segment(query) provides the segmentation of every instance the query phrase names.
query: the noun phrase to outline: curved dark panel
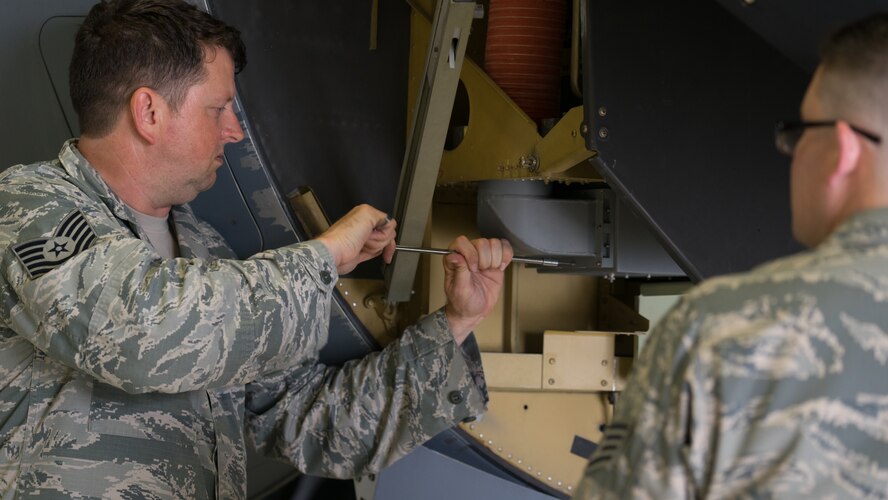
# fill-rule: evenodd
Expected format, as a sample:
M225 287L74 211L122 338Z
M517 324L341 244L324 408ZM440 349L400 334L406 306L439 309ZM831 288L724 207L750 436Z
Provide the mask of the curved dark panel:
M796 117L809 75L715 2L708 0L665 2L654 0L590 0L587 4L584 33L584 93L589 126L588 147L599 151L598 166L610 185L620 193L653 228L676 261L694 281L718 274L745 270L761 262L801 249L791 238L789 206L789 159L778 155L773 145L773 127L778 120Z
M67 16L82 16L87 12L94 0L77 0L64 2L17 2L5 4L0 20L0 86L3 92L0 101L0 171L15 164L48 160L57 156L63 142L75 133L66 120L61 100L67 99L67 85L57 87L52 80L52 66L66 55L54 50L55 42L63 42L73 34ZM54 19L53 25L44 31L44 26ZM68 70L65 61L64 74Z
M554 499L566 499L565 495L558 490L539 480L512 465L481 444L458 426L443 432L423 445L428 448L490 475L547 495Z
M78 118L70 98L70 90L68 80L68 70L73 48L73 43L77 31L85 16L56 16L46 20L40 29L39 40L40 55L42 59L59 105L62 110L71 137L78 137L80 134Z
M408 45L409 41L409 8L405 2L379 2L377 47L370 49L371 3L360 4L333 2L298 2L217 0L211 3L213 12L222 19L240 29L247 47L249 64L238 77L239 94L249 112L255 135L284 194L304 185L311 186L331 219L338 219L356 204L367 202L389 213L393 207L405 148Z

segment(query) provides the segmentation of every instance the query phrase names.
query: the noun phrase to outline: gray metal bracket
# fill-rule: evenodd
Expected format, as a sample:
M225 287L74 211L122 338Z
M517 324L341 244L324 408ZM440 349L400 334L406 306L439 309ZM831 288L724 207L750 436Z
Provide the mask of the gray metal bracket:
M402 168L394 214L398 224L398 244L416 247L422 246L450 119L475 9L475 1L457 0L440 0L437 5L432 30L432 36L426 58L425 69ZM419 254L397 253L386 271L387 299L392 302L409 301L419 260Z

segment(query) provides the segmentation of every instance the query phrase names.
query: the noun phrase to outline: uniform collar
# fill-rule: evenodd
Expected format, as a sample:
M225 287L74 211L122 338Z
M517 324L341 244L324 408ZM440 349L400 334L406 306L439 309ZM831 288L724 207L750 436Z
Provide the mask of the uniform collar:
M62 166L69 175L84 187L88 193L97 195L100 199L112 212L118 218L126 221L133 225L137 226L135 216L125 204L110 188L95 168L85 158L77 148L77 139L70 139L64 143L58 157Z
M828 241L845 247L849 246L867 246L888 244L888 207L881 207L856 213L848 218L833 232Z

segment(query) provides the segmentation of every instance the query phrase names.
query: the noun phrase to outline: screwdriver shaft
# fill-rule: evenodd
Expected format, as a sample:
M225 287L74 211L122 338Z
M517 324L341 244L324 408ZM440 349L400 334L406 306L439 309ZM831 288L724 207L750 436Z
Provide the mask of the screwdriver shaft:
M557 267L563 265L567 265L567 263L562 263L553 259L522 257L517 256L512 258L512 262L549 267ZM429 254L446 255L452 253L452 251L447 249L424 248L418 247L402 246L398 245L395 250L408 252Z

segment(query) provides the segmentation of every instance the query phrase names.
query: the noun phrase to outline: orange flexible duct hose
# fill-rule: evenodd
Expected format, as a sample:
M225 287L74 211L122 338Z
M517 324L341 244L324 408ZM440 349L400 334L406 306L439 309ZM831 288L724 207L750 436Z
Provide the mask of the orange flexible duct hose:
M567 0L490 0L485 59L485 70L490 76L524 112L538 123L544 118L558 118L560 114L560 81L562 62L562 52L565 34Z

